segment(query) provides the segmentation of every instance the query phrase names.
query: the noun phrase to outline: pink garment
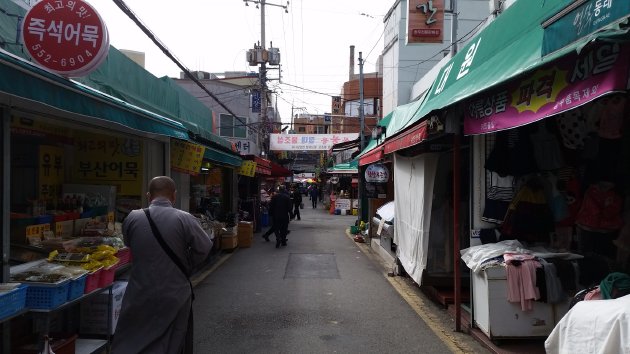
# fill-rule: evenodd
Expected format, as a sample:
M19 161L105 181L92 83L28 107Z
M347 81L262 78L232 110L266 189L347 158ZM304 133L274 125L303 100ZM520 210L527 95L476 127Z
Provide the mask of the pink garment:
M536 286L536 268L543 267L540 263L534 259L534 256L529 254L523 254L505 253L504 257L507 267L507 282L508 286L507 295L508 302L520 302L523 311L528 311L533 309L533 305L532 301L540 298L540 294L539 290Z
M585 301L592 300L602 300L601 293L601 291L599 287L597 287L597 288L587 293L584 298Z

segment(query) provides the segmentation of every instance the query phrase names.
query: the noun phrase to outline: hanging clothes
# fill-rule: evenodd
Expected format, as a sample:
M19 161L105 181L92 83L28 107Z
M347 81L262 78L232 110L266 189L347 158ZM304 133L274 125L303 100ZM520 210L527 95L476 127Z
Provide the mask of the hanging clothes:
M546 199L543 185L538 178L530 178L524 186L519 191L510 205L501 229L503 239L516 239L528 242L549 242L549 235L554 229L554 223L553 216Z
M564 158L558 140L555 135L550 132L547 128L544 121L543 121L538 124L538 130L529 136L530 137L533 147L534 154L539 171L550 171L559 169L565 166Z
M507 300L510 302L520 303L522 311L529 311L533 309L533 301L540 298L540 294L539 290L536 286L536 268L542 267L540 263L536 261L534 256L529 254L523 254L505 253L504 257L507 268L507 285L508 283Z
M619 230L623 225L623 220L621 216L623 205L623 200L620 195L615 192L614 188L614 184L606 182L600 182L589 187L585 193L583 202L577 217L576 223L581 227L586 230L597 232L607 232Z

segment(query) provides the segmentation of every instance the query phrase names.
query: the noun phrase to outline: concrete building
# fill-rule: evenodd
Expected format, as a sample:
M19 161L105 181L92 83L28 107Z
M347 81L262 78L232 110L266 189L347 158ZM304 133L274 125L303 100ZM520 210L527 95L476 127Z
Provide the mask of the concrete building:
M202 84L213 93L238 116L236 118L231 115L212 98L207 95L196 83L189 79L182 73L179 79L174 79L181 87L196 97L205 105L213 111L213 125L215 133L231 141L242 155L259 155L262 150L261 120L260 105L256 106L256 101L255 97L259 97L257 73L237 72L212 73L200 71L192 72ZM278 130L281 119L275 108L275 96L269 94L268 99L267 115L270 123L269 131Z

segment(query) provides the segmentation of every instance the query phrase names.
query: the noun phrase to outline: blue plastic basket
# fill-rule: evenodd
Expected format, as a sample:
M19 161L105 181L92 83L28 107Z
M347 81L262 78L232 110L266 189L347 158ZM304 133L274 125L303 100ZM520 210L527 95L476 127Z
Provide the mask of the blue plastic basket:
M67 301L68 297L70 282L65 283L57 286L45 286L29 285L26 298L26 307L33 309L54 309Z
M68 293L67 300L70 301L74 300L82 296L84 293L87 278L87 274L85 274L80 277L76 279L71 281L68 288Z
M25 308L26 300L26 295L28 286L24 285L20 285L19 287L11 291L4 294L0 295L0 320L10 316L20 311Z

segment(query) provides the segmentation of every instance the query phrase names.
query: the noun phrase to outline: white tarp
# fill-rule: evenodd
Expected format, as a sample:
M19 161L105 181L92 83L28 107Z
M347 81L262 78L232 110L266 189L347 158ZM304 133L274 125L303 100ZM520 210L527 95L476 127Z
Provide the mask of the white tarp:
M438 158L438 154L424 154L411 158L405 157L395 154L394 165L395 202L394 241L397 245L397 255L405 271L420 285L423 270L426 269L428 249L433 190Z
M548 354L577 353L605 354L612 353L630 353L630 295L612 300L600 300L582 301L578 303L561 319L545 342L545 349Z

